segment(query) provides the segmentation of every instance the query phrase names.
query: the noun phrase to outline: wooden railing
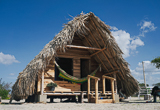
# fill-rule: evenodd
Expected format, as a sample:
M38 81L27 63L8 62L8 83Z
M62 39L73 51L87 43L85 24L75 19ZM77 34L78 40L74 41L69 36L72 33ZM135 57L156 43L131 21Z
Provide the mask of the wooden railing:
M95 103L98 103L98 81L101 80L97 77L93 77L95 76L88 75L88 101L90 97L89 98L90 90L90 78L95 79Z
M103 75L102 77L103 85L103 94L105 94L105 79L110 79L111 81L111 86L112 96L113 102L115 102L115 98L114 89L114 81L117 79L107 76Z

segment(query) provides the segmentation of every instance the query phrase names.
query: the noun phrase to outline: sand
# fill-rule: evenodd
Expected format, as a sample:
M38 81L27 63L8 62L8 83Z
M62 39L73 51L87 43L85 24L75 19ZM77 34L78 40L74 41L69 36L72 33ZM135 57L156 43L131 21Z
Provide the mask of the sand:
M2 104L0 104L0 110L160 110L160 103L159 98L157 103L155 103L148 101L142 99L144 98L139 99L136 97L132 97L128 99L126 99L122 102L117 103L99 104L87 103L87 100L85 100L85 103L67 102L60 102L60 100L58 99L53 100L56 102L50 104L48 99L48 103L24 103L24 100L22 100L19 102L13 101L12 104L9 104L9 100L2 100Z

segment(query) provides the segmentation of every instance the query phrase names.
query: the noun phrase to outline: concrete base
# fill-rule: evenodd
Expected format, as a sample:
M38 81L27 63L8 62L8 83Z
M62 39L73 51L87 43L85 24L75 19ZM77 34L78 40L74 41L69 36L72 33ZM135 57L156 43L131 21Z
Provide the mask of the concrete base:
M36 95L35 100L37 102L46 103L47 101L47 95Z
M115 103L118 103L119 101L119 94L115 94Z
M144 100L150 100L151 99L151 95L144 95Z

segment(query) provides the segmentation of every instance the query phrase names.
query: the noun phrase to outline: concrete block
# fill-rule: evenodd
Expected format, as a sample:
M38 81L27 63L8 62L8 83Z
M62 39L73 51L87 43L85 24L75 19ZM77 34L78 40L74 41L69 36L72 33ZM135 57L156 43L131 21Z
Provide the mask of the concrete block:
M118 103L119 101L119 94L115 94L115 103Z
M144 100L150 100L151 99L151 95L149 93L148 95L144 95Z
M36 102L40 102L45 103L47 102L47 95L36 95L35 100Z

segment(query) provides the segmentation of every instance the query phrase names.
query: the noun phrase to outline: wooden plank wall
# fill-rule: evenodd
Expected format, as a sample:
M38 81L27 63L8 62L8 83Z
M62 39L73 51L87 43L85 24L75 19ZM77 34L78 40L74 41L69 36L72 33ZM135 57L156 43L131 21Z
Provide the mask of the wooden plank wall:
M72 58L73 60L73 76L78 77L76 78L81 78L81 63L81 59L90 59L89 67L89 71L92 72L99 66L97 62L92 58L90 58L90 54L88 50L82 49L68 48L65 53L63 52L57 51L57 56L61 58ZM55 89L58 91L79 91L81 90L81 86L76 84L72 84L67 81L56 81L54 80L55 74L55 64L53 63L54 59L53 59L47 67L46 70L44 78L44 90L46 91L49 89L45 86L49 83L52 82L56 82L58 85L59 86ZM101 72L98 70L97 74L96 72L96 77L99 77L101 79L98 83L98 87L99 91L102 91L102 78L103 72ZM72 40L72 45L83 46L84 46L81 40L78 36L75 36L73 42ZM94 91L95 89L95 84L94 80L91 79L91 91ZM38 82L37 91L40 92L41 84L41 79L39 79Z
M76 78L81 78L80 67L80 58L73 58L73 76L78 77Z
M98 70L95 76L100 78L100 81L98 81L98 91L102 91L103 89L102 80L102 76L104 73L102 71ZM93 72L96 68L97 70L97 68L99 65L92 57L91 62L91 72ZM94 91L95 89L95 83L94 79L91 79L91 91Z

